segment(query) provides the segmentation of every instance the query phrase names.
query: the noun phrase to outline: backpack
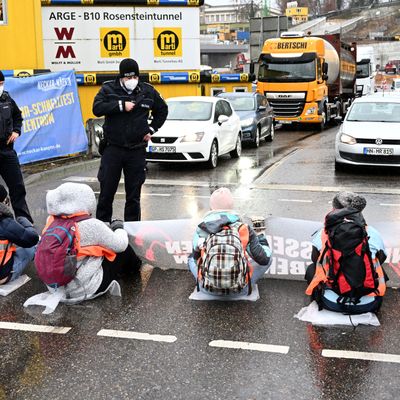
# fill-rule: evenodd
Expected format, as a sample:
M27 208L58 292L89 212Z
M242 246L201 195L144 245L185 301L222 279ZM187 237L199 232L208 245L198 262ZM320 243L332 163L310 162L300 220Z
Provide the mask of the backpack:
M323 248L318 263L322 265L326 273L326 285L339 295L338 302L340 304L350 303L358 304L361 297L367 295L377 293L379 281L368 243L368 237L365 220L362 215L357 209L344 209L334 210L327 214L322 239Z
M70 282L75 278L77 270L77 255L79 246L78 242L79 238L77 222L90 218L90 215L79 215L81 216L65 217L55 216L48 226L44 228L41 239L37 247L34 260L39 278L47 285L54 287L64 286Z
M248 294L251 295L251 288L250 269L246 253L246 249L249 239L249 234L248 227L239 221L234 223L225 225L219 232L209 234L202 246L201 251L201 256L198 261L198 269L197 290L200 290L199 283L202 279L202 287L211 292L219 294L239 293L248 284Z

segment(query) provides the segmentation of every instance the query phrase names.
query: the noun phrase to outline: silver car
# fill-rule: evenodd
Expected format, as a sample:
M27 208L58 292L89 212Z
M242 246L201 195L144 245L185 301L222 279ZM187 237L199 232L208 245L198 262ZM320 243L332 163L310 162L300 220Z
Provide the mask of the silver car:
M395 93L381 92L362 97L355 100L349 110L336 136L335 149L335 170L343 169L347 165L391 166L400 167L400 95Z

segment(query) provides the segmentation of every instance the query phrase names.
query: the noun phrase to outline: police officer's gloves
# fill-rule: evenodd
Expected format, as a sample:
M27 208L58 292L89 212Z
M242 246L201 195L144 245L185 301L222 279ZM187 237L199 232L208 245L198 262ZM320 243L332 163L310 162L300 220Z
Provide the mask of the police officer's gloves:
M110 228L114 231L118 229L122 229L124 228L123 221L121 220L116 219L112 221L110 225Z
M20 216L16 218L16 221L24 227L24 228L33 227L33 225L26 217Z

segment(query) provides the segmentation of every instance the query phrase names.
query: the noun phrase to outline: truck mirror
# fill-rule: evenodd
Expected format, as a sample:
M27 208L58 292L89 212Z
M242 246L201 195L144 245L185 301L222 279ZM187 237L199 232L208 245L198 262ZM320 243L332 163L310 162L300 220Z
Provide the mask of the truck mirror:
M328 63L324 62L323 63L322 69L323 73L323 74L327 74L328 72Z
M326 81L328 80L328 76L325 72L322 76L322 78L325 82Z
M250 65L249 70L250 74L254 74L254 62L251 62Z

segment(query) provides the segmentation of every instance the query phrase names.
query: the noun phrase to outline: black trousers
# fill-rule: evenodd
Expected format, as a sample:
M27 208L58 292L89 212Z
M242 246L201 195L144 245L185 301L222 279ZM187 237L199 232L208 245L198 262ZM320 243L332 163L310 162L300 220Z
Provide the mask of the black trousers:
M124 252L117 254L115 259L111 262L105 258L102 263L103 273L103 278L101 284L96 293L100 293L106 290L111 282L127 274L139 271L142 264L142 262L129 244L127 248Z
M27 218L30 222L34 223L30 213L26 201L26 192L19 162L16 152L13 149L5 147L6 148L0 148L0 175L4 180L8 188L9 193L12 206L16 217L22 216Z
M124 174L126 199L124 213L124 221L139 221L141 217L140 199L141 193L141 188L145 180L145 148L133 149L128 149L110 145L105 148L102 157L98 177L100 184L100 192L96 214L96 218L106 222L110 222L112 218L114 197L118 187L122 171Z

